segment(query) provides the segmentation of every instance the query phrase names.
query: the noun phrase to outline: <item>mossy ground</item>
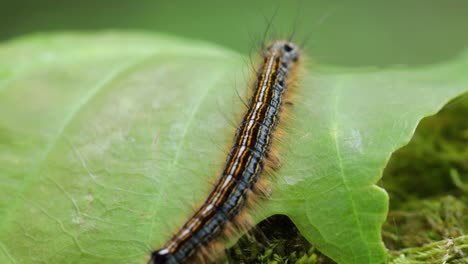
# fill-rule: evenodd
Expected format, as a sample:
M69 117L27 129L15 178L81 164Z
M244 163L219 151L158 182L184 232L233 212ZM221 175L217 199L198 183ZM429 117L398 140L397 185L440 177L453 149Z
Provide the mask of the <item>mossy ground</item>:
M468 94L454 100L436 115L423 119L410 143L394 153L378 185L386 189L390 196L390 210L382 231L382 238L389 251L389 263L407 264L414 263L468 263ZM262 222L252 231L240 239L238 243L228 251L228 260L233 263L313 263L318 264L335 263L324 256L303 238L289 219L284 216L274 216Z

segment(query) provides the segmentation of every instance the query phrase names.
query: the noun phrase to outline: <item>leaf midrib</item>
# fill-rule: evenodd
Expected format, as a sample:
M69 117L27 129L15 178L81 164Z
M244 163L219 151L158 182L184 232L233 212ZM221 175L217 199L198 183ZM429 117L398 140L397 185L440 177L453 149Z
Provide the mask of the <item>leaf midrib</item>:
M360 239L367 245L366 250L368 260L371 260L369 248L366 240L362 232L362 226L360 221L356 213L356 206L354 202L352 191L347 182L341 153L341 149L339 145L339 137L340 125L344 122L337 122L340 111L338 110L339 106L340 93L342 85L340 81L333 90L332 97L333 95L333 119L331 119L336 121L331 124L331 137L334 142L334 147L336 152L338 167L339 165L339 175L341 176L341 180L345 188L348 199L350 201L352 209L352 216L358 227Z
M222 71L216 78L210 78L211 82L204 85L206 87L205 92L198 97L199 99L195 106L191 110L191 114L188 118L183 132L181 137L178 143L176 152L174 156L173 161L168 169L168 173L173 176L173 173L176 169L176 165L179 160L179 157L182 151L182 148L185 142L186 138L190 131L189 128L195 120L195 116L200 112L198 111L209 94L213 89L217 87L215 84L221 80L221 77L225 76L226 71ZM164 192L163 190L167 187L168 181L164 181L159 193L158 197L154 203L156 207L154 211L154 215L157 215L158 209L157 211L158 206L162 200ZM151 223L148 240L149 245L151 243L153 234L153 230L156 223L156 219L157 218L153 217Z

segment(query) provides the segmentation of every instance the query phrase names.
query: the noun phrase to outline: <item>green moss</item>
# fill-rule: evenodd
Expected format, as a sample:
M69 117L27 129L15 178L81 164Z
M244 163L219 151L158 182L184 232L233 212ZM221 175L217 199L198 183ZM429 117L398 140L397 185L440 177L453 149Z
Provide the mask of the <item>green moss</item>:
M228 252L229 263L248 263L283 264L289 263L312 264L319 264L336 263L331 260L322 254L306 240L298 231L294 224L285 215L275 215L259 223L257 227L241 238L236 245L231 248Z
M381 185L389 192L391 200L391 208L386 222L383 227L382 234L385 244L389 249L390 263L467 263L468 249L468 239L465 235L468 230L468 201L466 184L468 172L468 96L464 96L453 101L435 116L424 119L419 126L411 142L393 155L385 172Z
M380 185L388 191L391 198L390 209L396 209L400 207L400 203L405 203L413 199L418 199L426 197L434 197L448 193L458 197L464 193L450 177L451 171L457 173L461 182L467 182L468 170L468 97L465 95L448 104L442 111L436 115L423 119L409 144L394 153L385 171Z

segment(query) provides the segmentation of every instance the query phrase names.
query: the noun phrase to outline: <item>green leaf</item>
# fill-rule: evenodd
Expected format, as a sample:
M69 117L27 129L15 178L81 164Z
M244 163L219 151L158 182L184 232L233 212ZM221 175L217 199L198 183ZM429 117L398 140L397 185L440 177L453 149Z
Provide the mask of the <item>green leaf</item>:
M143 263L149 252L164 242L183 222L209 191L222 166L239 117L244 109L236 93L246 94L251 65L241 56L216 46L159 35L101 33L97 34L64 34L30 36L0 45L0 263ZM450 99L468 90L468 57L464 56L446 64L419 69L371 70L354 71L308 68L299 85L289 119L283 123L288 135L277 145L284 164L273 178L271 199L260 202L253 215L257 221L273 214L286 214L294 221L306 238L327 255L341 263L377 263L385 261L385 249L380 238L380 228L386 216L388 204L386 192L375 186L391 153L409 141L419 120L437 111Z

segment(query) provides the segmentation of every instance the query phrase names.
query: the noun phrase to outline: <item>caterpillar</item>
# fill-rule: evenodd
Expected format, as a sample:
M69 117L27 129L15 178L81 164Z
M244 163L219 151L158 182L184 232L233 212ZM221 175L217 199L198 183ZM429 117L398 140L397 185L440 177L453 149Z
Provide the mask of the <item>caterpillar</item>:
M300 64L300 52L298 47L290 41L275 41L264 49L262 53L263 60L257 71L252 94L245 112L235 134L234 141L227 157L223 170L212 190L204 202L176 233L159 249L152 252L148 264L166 264L184 263L191 260L197 252L221 235L227 229L227 225L239 215L245 204L247 199L263 171L267 162L278 163L279 161L271 151L272 146L287 92L295 82L295 76Z

